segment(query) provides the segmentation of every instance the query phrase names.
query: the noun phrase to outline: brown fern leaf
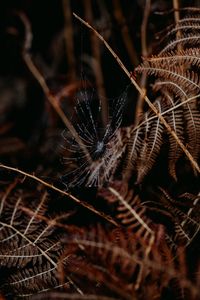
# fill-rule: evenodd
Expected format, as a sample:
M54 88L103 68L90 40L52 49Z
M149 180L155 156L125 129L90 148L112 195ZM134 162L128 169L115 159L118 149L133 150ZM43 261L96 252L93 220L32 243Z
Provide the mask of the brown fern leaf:
M159 62L151 60L149 61L144 61L144 63L135 69L139 73L144 72L151 75L157 76L160 78L174 82L178 85L185 91L189 90L190 92L197 93L199 92L199 79L198 74L193 71L184 70L179 66L181 65L170 65L170 62L166 61L159 61Z
M198 46L199 42L199 38L200 23L196 15L192 17L186 17L178 22L175 28L170 29L167 35L167 39L173 39L174 35L174 41L170 42L157 56L153 56L149 58L145 58L143 63L135 69L136 73L144 73L155 76L156 80L153 86L153 91L162 96L154 101L155 104L159 103L163 110L158 110L164 117L166 114L166 119L171 128L176 134L180 140L186 144L194 160L198 161L200 152L200 135L199 108L198 104L200 91L199 84L199 76L198 71L200 63L200 51ZM159 153L162 143L162 136L165 129L160 127L156 151L155 152L155 157L150 158L147 149L151 147L150 142L156 139L155 130L150 130L152 137L145 138L143 142L139 141L137 145L137 140L133 134L131 144L136 144L138 156L134 160L138 162L137 170L138 172L138 183L142 181L144 177L151 169L155 162L155 160ZM169 173L177 181L176 170L176 164L182 153L174 139L169 134ZM158 117L149 117L145 122L143 118L139 126L132 132L144 131L142 137L146 136L144 127L145 123L153 123L152 128L156 129L156 123L158 123ZM149 167L144 164L151 160ZM196 49L194 45L193 41L196 41ZM180 34L177 36L177 31ZM145 163L141 163L143 160Z
M161 296L165 289L170 287L172 280L177 280L181 288L187 288L190 294L191 299L197 299L198 289L196 285L187 280L187 273L184 268L185 262L179 255L175 260L174 255L164 240L159 238L152 246L151 255L146 257L146 249L147 245L140 243L140 239L131 231L127 231L120 229L112 231L108 231L99 226L96 228L90 228L79 235L73 236L69 236L65 240L67 247L67 255L75 254L74 255L74 266L78 260L83 262L75 269L72 263L67 269L63 265L64 272L73 272L73 281L84 284L86 295L94 291L94 284L97 280L100 288L98 295L105 296L110 295L122 299L145 299L149 288L153 289L155 294Z
M194 195L186 193L187 194L184 194L179 197L180 201L186 201L188 200L190 204L190 208L187 210L187 214L186 218L182 221L181 226L186 229L188 233L189 231L190 240L190 244L199 233L200 231L200 194L196 195Z
M142 147L140 155L138 158L138 164L137 168L138 170L137 183L141 183L145 175L151 170L160 151L161 145L162 147L163 133L163 126L158 117L155 121L150 123L148 137L147 137L143 147ZM158 100L155 104L156 108L158 109L159 113L162 113L162 109L161 104Z
M190 152L196 161L199 157L200 151L200 124L199 111L196 106L196 103L189 103L185 105L187 105L187 109L186 109L184 114L186 122L187 134L187 141L188 147Z
M130 294L134 295L134 284L131 283L131 277L135 271L137 275L137 265L141 263L139 261L134 255L132 259L136 263L130 263L130 255L129 253L130 249L135 247L131 241L131 237L122 230L118 229L114 231L109 231L97 226L84 230L82 234L69 236L64 240L67 246L65 256L74 254L74 263L66 266L61 263L63 266L64 272L61 273L69 272L73 274L73 281L79 285L85 293L93 292L93 293L105 295L119 296L123 299L130 299ZM141 250L141 247L138 251L138 254Z
M163 113L167 115L168 122L171 127L176 133L180 140L188 145L189 150L195 160L198 160L199 155L200 151L200 132L199 115L199 111L197 108L197 99L194 97L191 101L187 103L183 103L182 107L178 105L177 99L182 101L187 100L189 96L178 86L174 83L170 82L161 82L155 82L154 88L158 90L162 88L161 92L165 98L167 102L166 108L166 112ZM176 154L177 152L174 146L176 143L169 134L169 141L170 151L169 155L174 161L174 165L170 157L169 160L169 165L170 173L176 180L175 169L175 164L179 157L182 152L180 148L178 151L178 158ZM173 148L176 151L172 151ZM184 128L186 124L186 129Z
M140 127L136 129L132 135L130 135L130 130L127 131L127 135L128 153L127 162L128 162L125 166L130 168L130 163L132 168L136 166L137 160L139 153L140 150L142 146L143 141L142 136L143 138L143 132L142 127Z
M159 214L169 218L171 223L172 223L173 229L168 232L168 240L170 240L172 245L176 247L181 244L182 245L187 246L192 243L194 237L198 234L200 229L199 222L199 214L200 210L199 203L199 196L191 195L187 196L185 194L175 198L170 196L164 189L160 189L161 193L158 201L154 202L149 201L146 207L148 210L148 206L152 210L157 211ZM193 216L193 211L195 212Z
M171 26L171 28L168 28L168 33L165 35L164 39L170 39L171 41L170 43L166 45L166 47L162 49L159 55L162 55L175 49L181 45L181 47L192 47L199 44L200 25L199 18L199 14L195 14L192 16L186 16L177 23L175 27ZM179 32L179 36L177 39L177 32Z
M187 214L189 215L187 216L192 216L198 221L196 222L200 221L199 209L200 201L200 192L198 195L194 195L189 193L183 193L185 194L180 195L180 199L185 199L189 201L189 202L193 204L192 205Z
M153 55L152 57L144 59L147 60L149 62L155 62L160 63L158 62L167 63L172 65L181 64L187 66L192 66L199 67L200 65L200 52L199 48L188 48L188 49L176 51L168 52L165 54L161 56L159 55L157 56Z
M151 124L150 119L151 121L151 113L152 112L148 111L141 117L140 127L139 125L134 131L130 126L127 131L127 155L125 167L127 176L124 177L129 178L129 174L127 174L134 170L138 170L138 157L144 157L146 152L147 142L147 138L149 133L149 129Z
M56 231L55 220L60 218L53 217L49 222L45 222L49 197L47 191L38 186L38 192L28 191L21 186L17 186L16 182L10 184L6 190L2 192L2 197L0 203L0 266L1 264L0 272L2 275L5 271L6 276L1 276L0 289L6 297L22 297L28 299L31 295L39 293L45 290L49 290L60 287L61 285L57 276L57 268L58 260L62 253L63 249L60 239L63 231ZM69 277L64 284L71 282ZM27 214L27 210L32 213Z
M185 34L186 33L182 34L181 38L177 38L170 42L159 54L160 56L168 52L172 51L180 45L184 47L184 46L188 45L196 47L199 43L199 41L200 33L196 34L193 33Z
M113 231L108 231L100 227L92 228L88 230L82 235L66 239L67 247L67 251L70 251L69 245L77 247L71 249L71 251L77 253L81 251L81 256L86 258L82 268L77 268L76 272L79 276L84 274L92 277L88 280L100 280L101 284L106 286L113 291L113 295L115 294L122 297L124 299L129 299L131 295L135 295L134 291L139 279L140 284L147 270L143 270L142 275L138 268L141 270L143 263L142 259L145 255L146 249L134 237L133 234L122 229L117 229ZM131 281L135 273L136 278L135 282ZM90 272L87 271L89 267Z
M120 224L124 226L136 234L140 240L144 240L144 243L151 244L152 242L151 238L154 238L154 234L151 228L151 221L147 218L145 208L142 204L138 194L134 193L134 191L129 189L128 183L119 181L114 181L109 187L108 189L102 189L99 191L99 195L104 197L110 204L115 204L116 217Z
M170 126L174 131L180 140L184 143L185 139L184 134L184 129L183 111L182 107L180 107L168 113L166 118ZM176 171L176 163L180 157L182 153L182 151L173 137L169 134L169 161L168 159L169 171L170 175L176 180L177 180ZM169 109L175 107L174 99L173 99L172 95L167 92L165 93L163 92L166 101L166 105Z

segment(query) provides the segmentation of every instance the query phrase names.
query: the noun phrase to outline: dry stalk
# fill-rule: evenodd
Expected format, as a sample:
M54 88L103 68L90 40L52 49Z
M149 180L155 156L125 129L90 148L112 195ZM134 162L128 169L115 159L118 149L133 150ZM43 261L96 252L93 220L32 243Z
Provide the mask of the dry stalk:
M180 18L179 5L179 1L177 0L173 0L174 15L175 23L177 24L179 22Z
M173 0L174 16L175 22L177 25L180 19L179 3L179 0ZM178 38L181 38L181 32L178 30L176 34L177 39ZM179 44L177 48L178 48L179 52L180 51L182 50L182 46Z
M141 47L142 57L144 57L144 58L148 56L147 37L147 29L148 19L150 14L151 4L151 0L146 0L144 11L143 19L141 27ZM135 125L138 125L140 118L141 115L143 111L144 99L144 98L140 93L137 102L135 116ZM141 76L140 82L140 86L143 91L144 94L146 94L146 86L147 76L144 72Z
M118 0L113 0L114 15L116 20L119 25L121 29L122 34L122 38L125 45L130 59L133 66L138 65L138 60L136 51L134 47L133 46L133 41L130 34L125 17L124 16L120 1Z
M101 65L101 55L99 39L97 39L97 37L91 33L90 37L91 43L92 53L93 57L92 62L95 78L98 94L98 95L101 99L101 108L102 106L101 114L103 127L105 128L108 123L108 106L105 89L104 86L104 82L102 70ZM93 23L93 19L92 6L91 0L87 0L89 1L84 1L85 11L85 15L88 20L90 20L90 23Z
M66 54L68 66L69 73L71 81L74 81L76 78L76 70L75 65L76 67L74 52L73 30L71 9L69 0L63 0L63 11L65 23L64 33L65 45Z

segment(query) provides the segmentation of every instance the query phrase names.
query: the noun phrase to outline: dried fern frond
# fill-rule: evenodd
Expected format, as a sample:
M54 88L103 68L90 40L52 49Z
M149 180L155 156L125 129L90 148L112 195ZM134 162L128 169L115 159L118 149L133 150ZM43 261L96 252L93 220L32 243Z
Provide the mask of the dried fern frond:
M153 242L155 237L153 231L151 227L151 221L146 215L145 207L142 204L138 194L133 191L129 189L127 182L117 181L113 181L108 188L100 189L98 194L110 203L110 205L114 204L116 217L120 224L125 227L132 231L136 235L137 235L139 240L144 242L147 246L148 243L150 247Z
M35 294L48 290L61 287L57 273L58 258L63 254L63 247L60 239L62 235L62 230L56 230L54 217L47 223L45 220L48 208L49 196L47 192L42 187L38 187L38 191L34 192L24 190L18 186L20 182L15 181L9 185L6 189L1 191L0 214L0 272L5 272L6 275L0 284L0 289L6 297L19 297L28 298ZM69 285L70 280L69 276L64 285ZM27 210L32 213L27 214ZM68 213L68 217L72 213Z
M150 62L146 61L140 66L136 68L137 73L138 72L145 72L148 74L156 76L162 79L168 80L177 83L184 91L199 92L199 79L198 74L192 71L184 70L183 71L179 64L179 66L173 66L166 62L164 64L162 61L156 62L151 60Z
M148 132L148 136L145 140L143 146L140 151L141 151L139 156L138 159L138 167L137 165L138 173L137 182L140 183L143 179L144 177L152 167L160 151L161 145L162 145L163 135L163 126L158 117L157 120L153 122L150 123ZM162 112L162 105L158 100L155 104L156 108L157 108L159 113L161 114Z
M155 294L160 296L164 289L170 286L172 280L176 280L180 287L187 290L190 295L191 299L196 299L198 287L187 280L187 273L184 268L179 269L180 264L185 264L183 254L178 257L178 259L174 260L174 255L163 239L158 239L153 246L149 257L145 257L146 248L146 244L140 244L140 240L130 231L123 230L119 229L109 232L99 226L98 228L91 228L86 234L86 231L81 235L72 236L65 239L67 247L67 253L75 254L74 261L81 260L82 264L79 264L79 268L66 268L66 272L72 271L74 281L84 283L86 279L86 293L91 290L91 282L98 280L101 291L104 291L102 296L111 295L121 299L137 299L137 297L145 297L148 288L152 288Z
M184 124L183 115L183 111L182 107L181 107L174 110L167 114L167 119L168 123L183 143L185 142L185 137L183 131ZM169 172L172 177L176 180L177 180L176 171L176 164L178 160L181 156L182 155L182 151L175 140L173 139L171 135L169 135L169 156L168 160ZM167 103L166 104L167 107L171 107L174 108L175 105L173 97L168 91L164 95Z
M199 30L199 21L196 19L195 24L186 17L177 23L176 27L170 31L166 38L169 40L174 36L174 41L169 43L157 56L153 56L149 58L145 58L143 63L135 69L136 73L144 73L155 76L156 80L153 86L153 91L161 96L154 101L155 105L157 102L162 107L162 110L158 110L166 119L171 128L182 142L184 142L195 161L198 161L200 152L200 138L199 109L199 63L200 51L198 46L199 42L198 38L193 48L192 38L196 39L196 31ZM154 129L159 121L158 117L147 117L144 115L139 125L132 131L129 144L133 146L129 149L130 161L132 156L134 162L139 160L140 164L136 167L138 176L138 182L142 182L144 177L152 168L160 151L160 149L163 143L164 127L160 126L159 136L158 140L155 133L159 131L146 130L145 126L153 123ZM176 169L176 164L182 153L174 139L169 135L168 141L169 147L169 171L171 176L177 180ZM150 147L150 139L155 142L157 138L157 153L154 148L152 159L148 159L148 154L146 152L147 147ZM138 131L144 140L138 139ZM134 154L132 149L137 149ZM179 38L175 33L179 32Z
M159 201L147 201L146 208L151 210L157 212L161 218L162 215L169 220L171 224L171 228L168 233L168 240L170 240L172 245L177 248L178 245L182 245L187 246L191 244L199 232L200 231L199 220L200 207L199 204L199 196L185 194L178 196L175 198L170 195L164 189L160 189L161 194L159 194Z
M139 252L142 257L143 249L137 244L138 249L136 254L130 250L135 249L136 245L129 234L128 235L120 229L116 231L112 232L105 231L100 227L90 229L88 233L81 235L65 239L67 246L67 250L70 254L70 245L71 247L71 252L76 253L80 252L81 257L86 257L83 260L83 266L71 271L75 271L77 277L76 282L80 275L83 279L87 274L89 281L98 280L106 289L110 289L114 295L117 294L124 299L129 299L129 293L134 294L134 283L131 283L131 279L135 271L137 277L137 266L141 266L142 262L139 257ZM88 283L86 286L90 286Z
M188 48L188 49L176 51L168 52L165 54L161 56L162 55L153 55L149 58L144 59L147 60L149 62L160 63L158 62L174 65L178 64L187 65L185 66L189 65L199 67L200 65L200 49L198 48Z

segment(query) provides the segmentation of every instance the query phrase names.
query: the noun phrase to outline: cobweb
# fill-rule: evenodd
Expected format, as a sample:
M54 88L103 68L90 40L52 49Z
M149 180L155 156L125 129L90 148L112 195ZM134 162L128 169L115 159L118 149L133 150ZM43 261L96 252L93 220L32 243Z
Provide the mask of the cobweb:
M72 136L68 130L64 131L63 135L65 143L65 148L68 155L63 160L68 170L62 178L63 183L69 188L77 186L101 186L110 180L116 167L116 161L121 152L120 144L121 145L119 130L122 122L125 103L127 96L127 87L125 90L118 98L109 102L112 102L109 108L109 117L107 123L103 128L101 118L101 112L102 108L101 104L101 100L97 99L94 90L90 90L85 88L79 91L76 96L76 102L75 113L73 117L72 123L85 147L87 149L89 156L85 154L77 141Z

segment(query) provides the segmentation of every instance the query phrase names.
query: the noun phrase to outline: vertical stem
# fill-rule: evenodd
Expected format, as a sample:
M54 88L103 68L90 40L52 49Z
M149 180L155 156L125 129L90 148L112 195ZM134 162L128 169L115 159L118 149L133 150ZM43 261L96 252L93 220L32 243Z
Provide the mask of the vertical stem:
M72 21L72 15L71 11L70 0L64 0L62 1L63 5L63 11L65 23L64 32L65 44L67 61L68 65L68 70L70 79L73 81L76 79L76 68L74 52L73 30Z
M178 23L180 19L179 4L179 0L173 0L174 15L175 23L177 24Z
M146 0L144 12L143 19L141 26L141 41L142 55L143 57L147 57L148 53L147 44L147 29L148 19L150 14L151 4L151 0Z
M122 38L126 47L130 60L133 65L134 66L138 65L138 59L136 51L133 45L133 41L131 38L128 26L127 25L126 19L123 14L122 7L121 9L121 4L119 0L113 0L114 16L121 28Z
M101 97L102 102L101 103L101 114L103 127L105 128L108 122L108 106L104 85L103 72L102 74L101 61L100 42L98 38L91 31L90 35L92 52L93 58L92 62L94 74L95 76L96 84L98 92L98 96ZM93 22L93 18L91 0L86 0L88 1L84 1L86 19L88 19L92 24Z
M177 25L180 19L179 4L179 0L173 0L174 16L175 21L176 25ZM178 39L181 38L181 32L179 29L176 34L176 38ZM182 45L180 44L177 45L177 50L180 51L182 50ZM184 66L182 66L182 70L184 70Z
M147 37L147 29L148 19L150 14L151 4L151 0L146 0L144 12L143 19L141 26L141 49L142 55L144 58L148 56ZM140 93L139 95L136 108L135 117L135 125L137 126L139 122L140 117L143 111L144 99L144 98ZM141 76L140 82L139 84L144 94L146 94L146 87L145 89L146 84L147 76L144 72Z

